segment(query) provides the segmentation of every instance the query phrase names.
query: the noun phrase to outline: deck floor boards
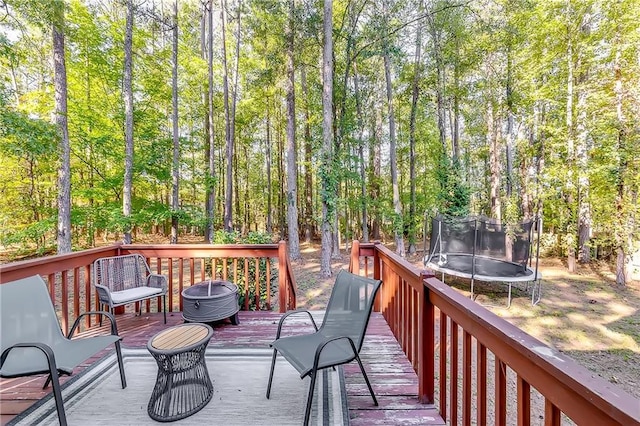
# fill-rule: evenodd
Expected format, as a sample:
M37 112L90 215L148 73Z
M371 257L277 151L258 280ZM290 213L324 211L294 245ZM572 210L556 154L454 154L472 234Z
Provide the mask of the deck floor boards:
M351 425L445 425L435 406L418 403L417 395L417 377L381 314L373 313L370 321L361 356L364 365L379 402L379 407L374 405L356 362L345 365L345 377ZM281 314L267 311L240 311L240 326L233 326L228 321L216 323L209 347L246 347L265 348L274 339ZM46 377L41 375L14 379L0 379L0 424L4 426L14 417L48 394L52 388L42 389ZM174 312L167 315L167 325L163 323L162 314L147 314L140 316L125 314L117 317L118 331L123 337L123 346L129 348L144 348L151 337L169 326L184 323L180 312ZM284 334L296 334L312 330L305 315L296 315L288 319ZM89 360L74 370L75 375L114 348L109 348ZM102 330L96 329L83 333L87 335L107 332L106 322ZM68 378L62 377L61 382Z

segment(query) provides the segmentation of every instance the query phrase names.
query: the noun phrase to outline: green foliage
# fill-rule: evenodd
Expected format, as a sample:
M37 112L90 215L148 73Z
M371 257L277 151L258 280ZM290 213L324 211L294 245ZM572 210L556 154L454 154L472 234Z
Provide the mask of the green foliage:
M255 259L249 257L248 262L248 275L245 274L245 269L241 267L238 268L238 273L235 284L239 287L239 304L243 310L247 299L250 311L258 309L256 305L256 291L255 286L256 280L260 282L259 309L262 310L268 309L266 304L268 297L272 300L276 293L278 282L278 270L274 266L272 260L267 258L260 258L258 261L257 270ZM214 244L266 244L271 243L271 237L267 234L256 232L250 232L244 237L240 236L237 232L227 232L219 229L215 234L215 239ZM230 270L233 266L235 260L240 265L244 264L245 258L236 258L234 259L227 259L216 262L216 270L213 274L211 270L213 262L210 260L206 262L207 273L213 277L223 277L223 269ZM267 280L267 262L271 262L271 278L269 282ZM226 261L226 265L222 263ZM256 274L260 275L256 278Z
M441 190L438 195L439 211L442 215L456 217L465 216L469 214L470 197L470 190L467 184L462 180L460 164L451 162L448 157L442 157L438 169L437 177Z

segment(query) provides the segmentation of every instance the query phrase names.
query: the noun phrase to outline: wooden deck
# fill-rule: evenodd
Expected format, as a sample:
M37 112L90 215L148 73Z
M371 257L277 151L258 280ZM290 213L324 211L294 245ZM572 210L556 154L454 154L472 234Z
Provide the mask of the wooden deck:
M345 366L345 376L351 425L445 425L438 411L433 405L419 404L417 397L418 378L381 314L373 312L361 356L379 402L379 407L374 406L356 362ZM214 335L208 347L266 347L275 336L278 320L282 314L266 311L240 311L240 326L234 326L226 322L214 325ZM0 379L0 422L4 426L16 415L47 395L51 388L42 391L45 375L14 379ZM183 323L180 313L172 313L167 316L167 326L163 323L161 314L144 315L139 317L128 314L117 316L119 333L123 337L123 346L131 348L145 347L150 337L169 326ZM293 334L310 329L304 321L293 321L287 329ZM75 375L103 355L102 353L76 369ZM256 418L256 425L261 421Z

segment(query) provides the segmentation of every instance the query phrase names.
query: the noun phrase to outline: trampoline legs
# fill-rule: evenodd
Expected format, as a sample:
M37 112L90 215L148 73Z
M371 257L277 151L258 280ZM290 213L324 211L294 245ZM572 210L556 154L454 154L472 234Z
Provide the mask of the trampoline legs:
M542 286L542 282L541 280L537 280L533 282L532 291L532 301L531 299L532 306L536 306L539 302L541 298ZM536 287L537 289L537 298L536 295Z

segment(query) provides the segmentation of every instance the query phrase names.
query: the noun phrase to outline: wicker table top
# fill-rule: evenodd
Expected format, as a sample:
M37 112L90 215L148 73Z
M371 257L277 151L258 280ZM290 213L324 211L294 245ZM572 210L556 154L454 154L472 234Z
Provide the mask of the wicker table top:
M172 327L157 334L149 343L149 347L161 351L173 351L180 352L185 349L192 347L201 343L206 339L210 338L210 328L202 324L185 324Z

